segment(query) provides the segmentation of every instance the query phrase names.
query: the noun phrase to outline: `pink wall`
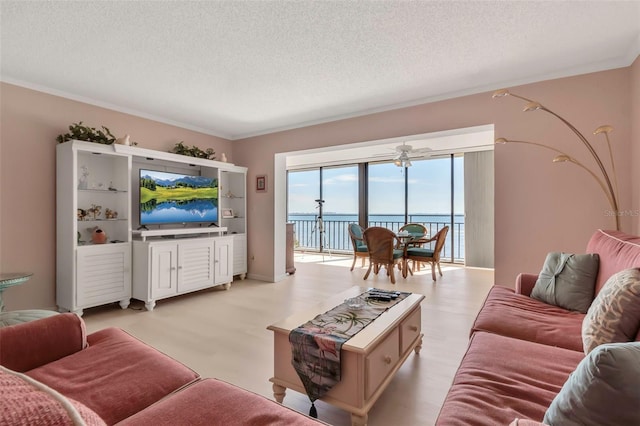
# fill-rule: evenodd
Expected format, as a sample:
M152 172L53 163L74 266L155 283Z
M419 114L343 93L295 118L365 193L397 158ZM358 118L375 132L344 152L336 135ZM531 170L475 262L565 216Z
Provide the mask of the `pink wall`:
M631 67L631 91L630 89L632 103L631 106L631 114L632 138L631 136L632 145L631 160L635 165L640 164L640 55L634 62ZM632 179L633 184L632 191L632 205L635 210L632 210L632 214L638 214L635 218L633 232L635 234L640 235L640 167L632 167Z
M571 164L552 164L553 153L526 145L498 146L495 153L495 229L496 283L512 285L518 272L539 272L547 251L583 252L590 235L598 228L614 228L614 219L604 216L609 205L599 186L583 171ZM273 159L275 154L293 151L494 123L496 136L553 144L591 167L595 167L578 139L550 116L540 112L522 113L523 102L515 98L491 99L491 93L484 93L266 135L233 142L234 156L238 164L248 167L250 184L257 174L268 174L272 182L276 172ZM638 208L638 200L631 201L631 178L630 67L521 86L511 91L541 102L573 123L605 155L605 145L590 134L601 124L611 124L615 129L612 139L620 186L621 209ZM277 276L278 272L270 255L274 239L274 193L271 189L268 194L249 193L248 239L249 255L262 254L249 263L250 273L262 276ZM634 218L623 217L622 230L632 231Z
M55 301L55 136L66 131L68 125L79 120L93 126L106 125L118 136L128 133L145 148L167 150L180 140L227 154L231 162L248 167L248 249L257 259L248 261L251 276L274 277L278 267L274 261L274 154L285 152L494 123L497 136L554 144L584 162L589 161L573 134L542 113L521 113L522 103L514 98L491 100L491 93L484 93L231 142L219 138L2 83L0 103L0 271L34 271L34 277L24 285L12 288L5 293L7 309L52 308ZM528 146L498 146L495 153L496 201L496 282L512 286L515 275L521 271L538 272L548 250L583 252L589 237L596 228L612 228L613 221L603 215L608 205L598 186L582 171L570 164L552 164L550 153ZM631 160L640 160L638 120L640 67L637 60L632 67L522 86L512 91L541 102L573 123L600 149L605 148L590 135L602 123L616 127L612 137L621 187L621 209L631 210L640 208L639 191L640 172L631 170ZM252 191L257 174L267 174L269 190L266 194ZM623 230L639 232L638 217L623 217Z
M144 148L169 151L177 141L183 140L189 145L196 145L203 149L213 148L218 156L224 151L232 163L231 143L226 140L149 120L7 84L2 82L0 104L1 129L0 134L0 272L30 271L35 274L27 283L5 290L4 297L7 309L49 308L55 307L55 158L56 136L67 132L71 123L83 121L85 125L98 128L105 124L117 138L127 133Z

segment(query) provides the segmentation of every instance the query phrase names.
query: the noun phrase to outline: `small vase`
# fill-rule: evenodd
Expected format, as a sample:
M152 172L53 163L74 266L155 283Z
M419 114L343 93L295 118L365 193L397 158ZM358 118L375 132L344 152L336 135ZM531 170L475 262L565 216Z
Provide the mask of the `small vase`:
M97 227L93 230L92 235L92 243L97 244L103 244L107 242L107 236L105 232L101 229Z

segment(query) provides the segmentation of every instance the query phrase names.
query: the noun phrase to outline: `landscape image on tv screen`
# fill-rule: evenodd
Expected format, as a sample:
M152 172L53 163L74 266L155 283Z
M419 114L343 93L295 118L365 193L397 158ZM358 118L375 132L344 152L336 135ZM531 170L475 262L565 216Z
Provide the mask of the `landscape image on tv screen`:
M216 178L140 169L140 225L168 224L173 223L214 223L218 221L218 182Z

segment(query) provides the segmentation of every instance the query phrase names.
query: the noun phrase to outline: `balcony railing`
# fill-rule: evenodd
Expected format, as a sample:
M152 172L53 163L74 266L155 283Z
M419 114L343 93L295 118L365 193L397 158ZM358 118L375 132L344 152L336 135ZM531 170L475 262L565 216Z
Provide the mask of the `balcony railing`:
M324 236L321 243L321 236L315 216L310 216L309 220L294 219L290 218L289 223L294 223L295 237L295 249L299 251L316 251L342 253L352 253L353 250L347 226L355 221L335 220L331 219L330 215L325 215L323 219ZM443 249L442 260L459 263L464 263L464 223L460 222L453 223L440 221L432 222L409 221L413 223L422 223L428 230L429 236L433 236L440 229L448 225L450 229ZM368 226L381 226L397 232L405 223L398 221L371 221Z

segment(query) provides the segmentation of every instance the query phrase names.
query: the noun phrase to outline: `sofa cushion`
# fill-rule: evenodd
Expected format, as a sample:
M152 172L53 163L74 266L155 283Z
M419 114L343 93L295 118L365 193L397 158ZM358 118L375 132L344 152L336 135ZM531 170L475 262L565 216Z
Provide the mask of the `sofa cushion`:
M598 426L607 424L612 425L640 425L640 419L640 367L640 342L628 343L606 344L597 347L582 361L571 375L551 404L544 417L544 422L552 426Z
M98 415L82 404L65 396L45 385L25 375L0 366L0 423L4 425L24 425L32 426L69 425L107 426Z
M198 378L198 374L175 360L138 340L120 329L109 328L94 333L88 336L88 348L51 363L27 372L29 376L48 385L66 396L81 402L94 411L108 424L116 423L147 407L188 383Z
M471 331L485 331L500 334L506 336L579 351L583 350L581 331L584 314L574 312L536 300L524 295L517 294L511 289L501 286L494 286L489 292L482 308L478 314Z
M608 279L616 273L622 270L634 267L640 267L640 236L636 236L625 233L621 231L611 231L597 230L592 236L589 241L586 248L586 253L598 253L600 258L600 262L598 274L595 287L595 295L597 295Z
M599 259L598 254L572 254L557 252L552 252L547 255L542 269L531 293L531 297L540 301L574 311L586 313L594 297L594 288L597 275Z
M171 426L177 425L204 426L250 425L261 426L279 425L296 426L314 426L325 424L283 406L264 397L222 381L214 379L204 379L188 386L118 424L117 426L136 425Z
M584 351L587 354L597 346L604 343L627 342L634 340L640 327L640 268L631 268L619 272L610 277L594 301L583 321L582 332Z
M466 354L461 362L435 424L444 426L507 425L517 418L524 418L536 421L541 421L548 407L569 376L584 356L582 352L569 350L484 332L477 332L472 335Z
M72 313L66 313L20 324L0 328L0 364L15 371L24 372L80 351L86 347L87 339L84 321L78 316Z

